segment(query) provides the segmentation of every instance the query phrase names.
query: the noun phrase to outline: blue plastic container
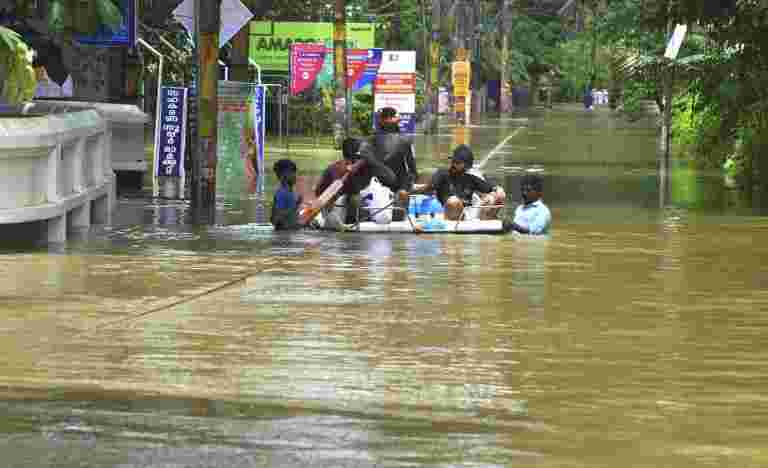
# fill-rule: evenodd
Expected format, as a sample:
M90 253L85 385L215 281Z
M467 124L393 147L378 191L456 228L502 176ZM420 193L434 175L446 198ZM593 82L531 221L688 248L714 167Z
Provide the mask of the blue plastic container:
M421 203L420 209L420 213L423 214L433 215L444 212L444 209L441 203L433 195L424 199Z
M408 213L412 216L418 216L425 213L422 212L422 204L428 197L424 195L415 195L410 197L409 204Z

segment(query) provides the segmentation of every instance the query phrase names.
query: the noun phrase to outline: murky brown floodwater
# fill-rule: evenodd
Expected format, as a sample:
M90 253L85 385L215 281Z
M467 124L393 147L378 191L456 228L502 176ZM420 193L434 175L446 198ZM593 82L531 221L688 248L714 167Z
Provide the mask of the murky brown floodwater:
M227 200L216 227L176 225L188 215L184 204L123 198L114 227L89 232L62 248L8 247L0 257L0 447L4 467L482 466L599 467L768 467L768 370L768 246L758 241L768 235L768 220L760 197L724 188L718 176L673 169L671 190L661 196L656 184L654 133L639 125L621 127L606 114L586 115L574 107L530 116L530 120L488 121L488 127L473 129L472 144L483 156L522 124L526 126L487 162L486 172L504 180L509 194L516 194L520 170L535 167L543 169L555 225L550 239L526 239L509 236L395 236L315 233L273 234L254 223L256 200ZM449 150L450 138L419 151Z

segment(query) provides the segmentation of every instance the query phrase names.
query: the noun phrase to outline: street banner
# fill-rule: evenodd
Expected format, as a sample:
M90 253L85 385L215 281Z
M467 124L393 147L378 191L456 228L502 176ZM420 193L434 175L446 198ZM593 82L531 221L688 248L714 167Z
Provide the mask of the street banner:
M266 169L265 164L265 132L266 110L266 86L255 86L252 102L253 110L254 144L257 157L258 178L257 189L257 193L263 193Z
M416 80L415 73L381 73L376 77L375 86L376 92L382 94L415 94L416 90Z
M223 47L238 32L249 23L253 15L247 7L239 0L221 0L220 17L219 48ZM192 37L194 34L194 0L184 0L172 13L174 17L187 31Z
M415 119L416 111L416 51L382 51L382 61L375 79L374 90L374 114L378 113L383 107L392 107L397 110L400 118L401 133L414 133L416 125Z
M318 44L292 44L290 55L291 59L290 76L290 95L296 95L312 86L323 67L326 53L326 46Z
M470 86L470 67L469 62L461 61L452 62L452 80L454 97L464 97L468 95Z
M368 63L370 53L370 49L346 49L345 54L347 62L347 72L346 89L354 89L356 84L362 77L366 70Z
M155 136L155 146L153 175L155 196L159 194L159 185L156 177L181 177L181 192L183 198L183 190L185 174L184 167L184 161L186 137L187 111L187 88L179 87L169 87L163 86L161 90L160 105L157 115L157 122Z
M377 93L374 98L374 107L376 112L385 107L394 107L398 112L398 114L407 113L416 113L416 98L415 94L397 94Z
M105 25L100 25L94 34L76 34L75 39L78 43L97 46L128 47L135 47L137 39L137 0L119 0L116 4L122 17L121 23L114 30Z
M250 21L249 56L265 70L286 72L289 70L290 56L289 52L292 44L317 44L332 48L333 44L333 32L334 24L330 22L294 22ZM347 39L346 48L362 49L372 48L374 44L376 24L372 23L365 23L347 22L346 27Z
M382 62L383 49L377 48L368 49L368 57L364 71L361 77L355 84L353 88L356 91L374 83Z
M217 133L218 137L217 154L217 186L227 199L240 199L244 185L251 194L259 189L259 177L263 175L264 145L264 87L253 83L220 80L218 84L218 118ZM261 128L256 124L260 121Z

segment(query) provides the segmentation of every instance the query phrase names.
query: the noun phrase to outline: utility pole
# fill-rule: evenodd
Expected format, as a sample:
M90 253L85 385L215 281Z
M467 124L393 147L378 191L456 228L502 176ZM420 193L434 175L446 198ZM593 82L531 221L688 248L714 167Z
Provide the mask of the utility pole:
M500 0L501 6L501 55L500 84L500 109L502 113L512 111L512 100L507 87L507 83L509 80L509 45L512 22L512 8L514 4L514 0Z
M427 95L429 99L432 114L429 123L429 132L433 134L438 134L439 106L439 75L440 53L441 29L441 0L432 0L432 26L431 41L429 49L429 63L428 86L429 92Z
M346 0L335 0L334 48L335 90L335 98L334 103L335 109L334 142L337 147L341 147L342 141L347 134L349 129L347 118L347 89L346 85L347 77L346 54L345 55L346 41Z
M221 0L194 0L195 29L195 42L197 57L196 93L197 107L196 141L193 142L192 185L193 194L192 198L193 206L197 209L204 208L209 209L209 222L215 222L213 215L215 207L216 181L218 108L217 97L219 68L218 63L219 47L220 14Z
M230 77L231 81L249 82L253 81L251 70L249 63L250 22L234 35L231 41L232 46L231 51ZM255 6L255 0L240 0L249 10L253 11Z

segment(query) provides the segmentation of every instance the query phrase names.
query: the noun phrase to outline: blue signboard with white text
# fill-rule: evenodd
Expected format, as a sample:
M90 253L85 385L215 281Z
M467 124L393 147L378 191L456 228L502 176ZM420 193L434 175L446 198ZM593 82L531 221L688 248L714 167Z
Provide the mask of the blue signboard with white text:
M266 86L257 86L254 88L253 103L254 133L254 144L256 149L258 172L259 176L257 189L259 193L264 193L264 187L265 161L264 162L265 146L266 94Z
M179 87L161 87L160 107L155 138L155 165L154 172L156 176L165 177L184 177L184 161L186 137L187 107L187 88Z
M118 46L134 47L137 39L137 0L114 0L113 3L119 10L122 15L122 22L114 30L105 25L100 25L97 31L93 34L86 35L82 34L76 35L77 43L100 46Z

